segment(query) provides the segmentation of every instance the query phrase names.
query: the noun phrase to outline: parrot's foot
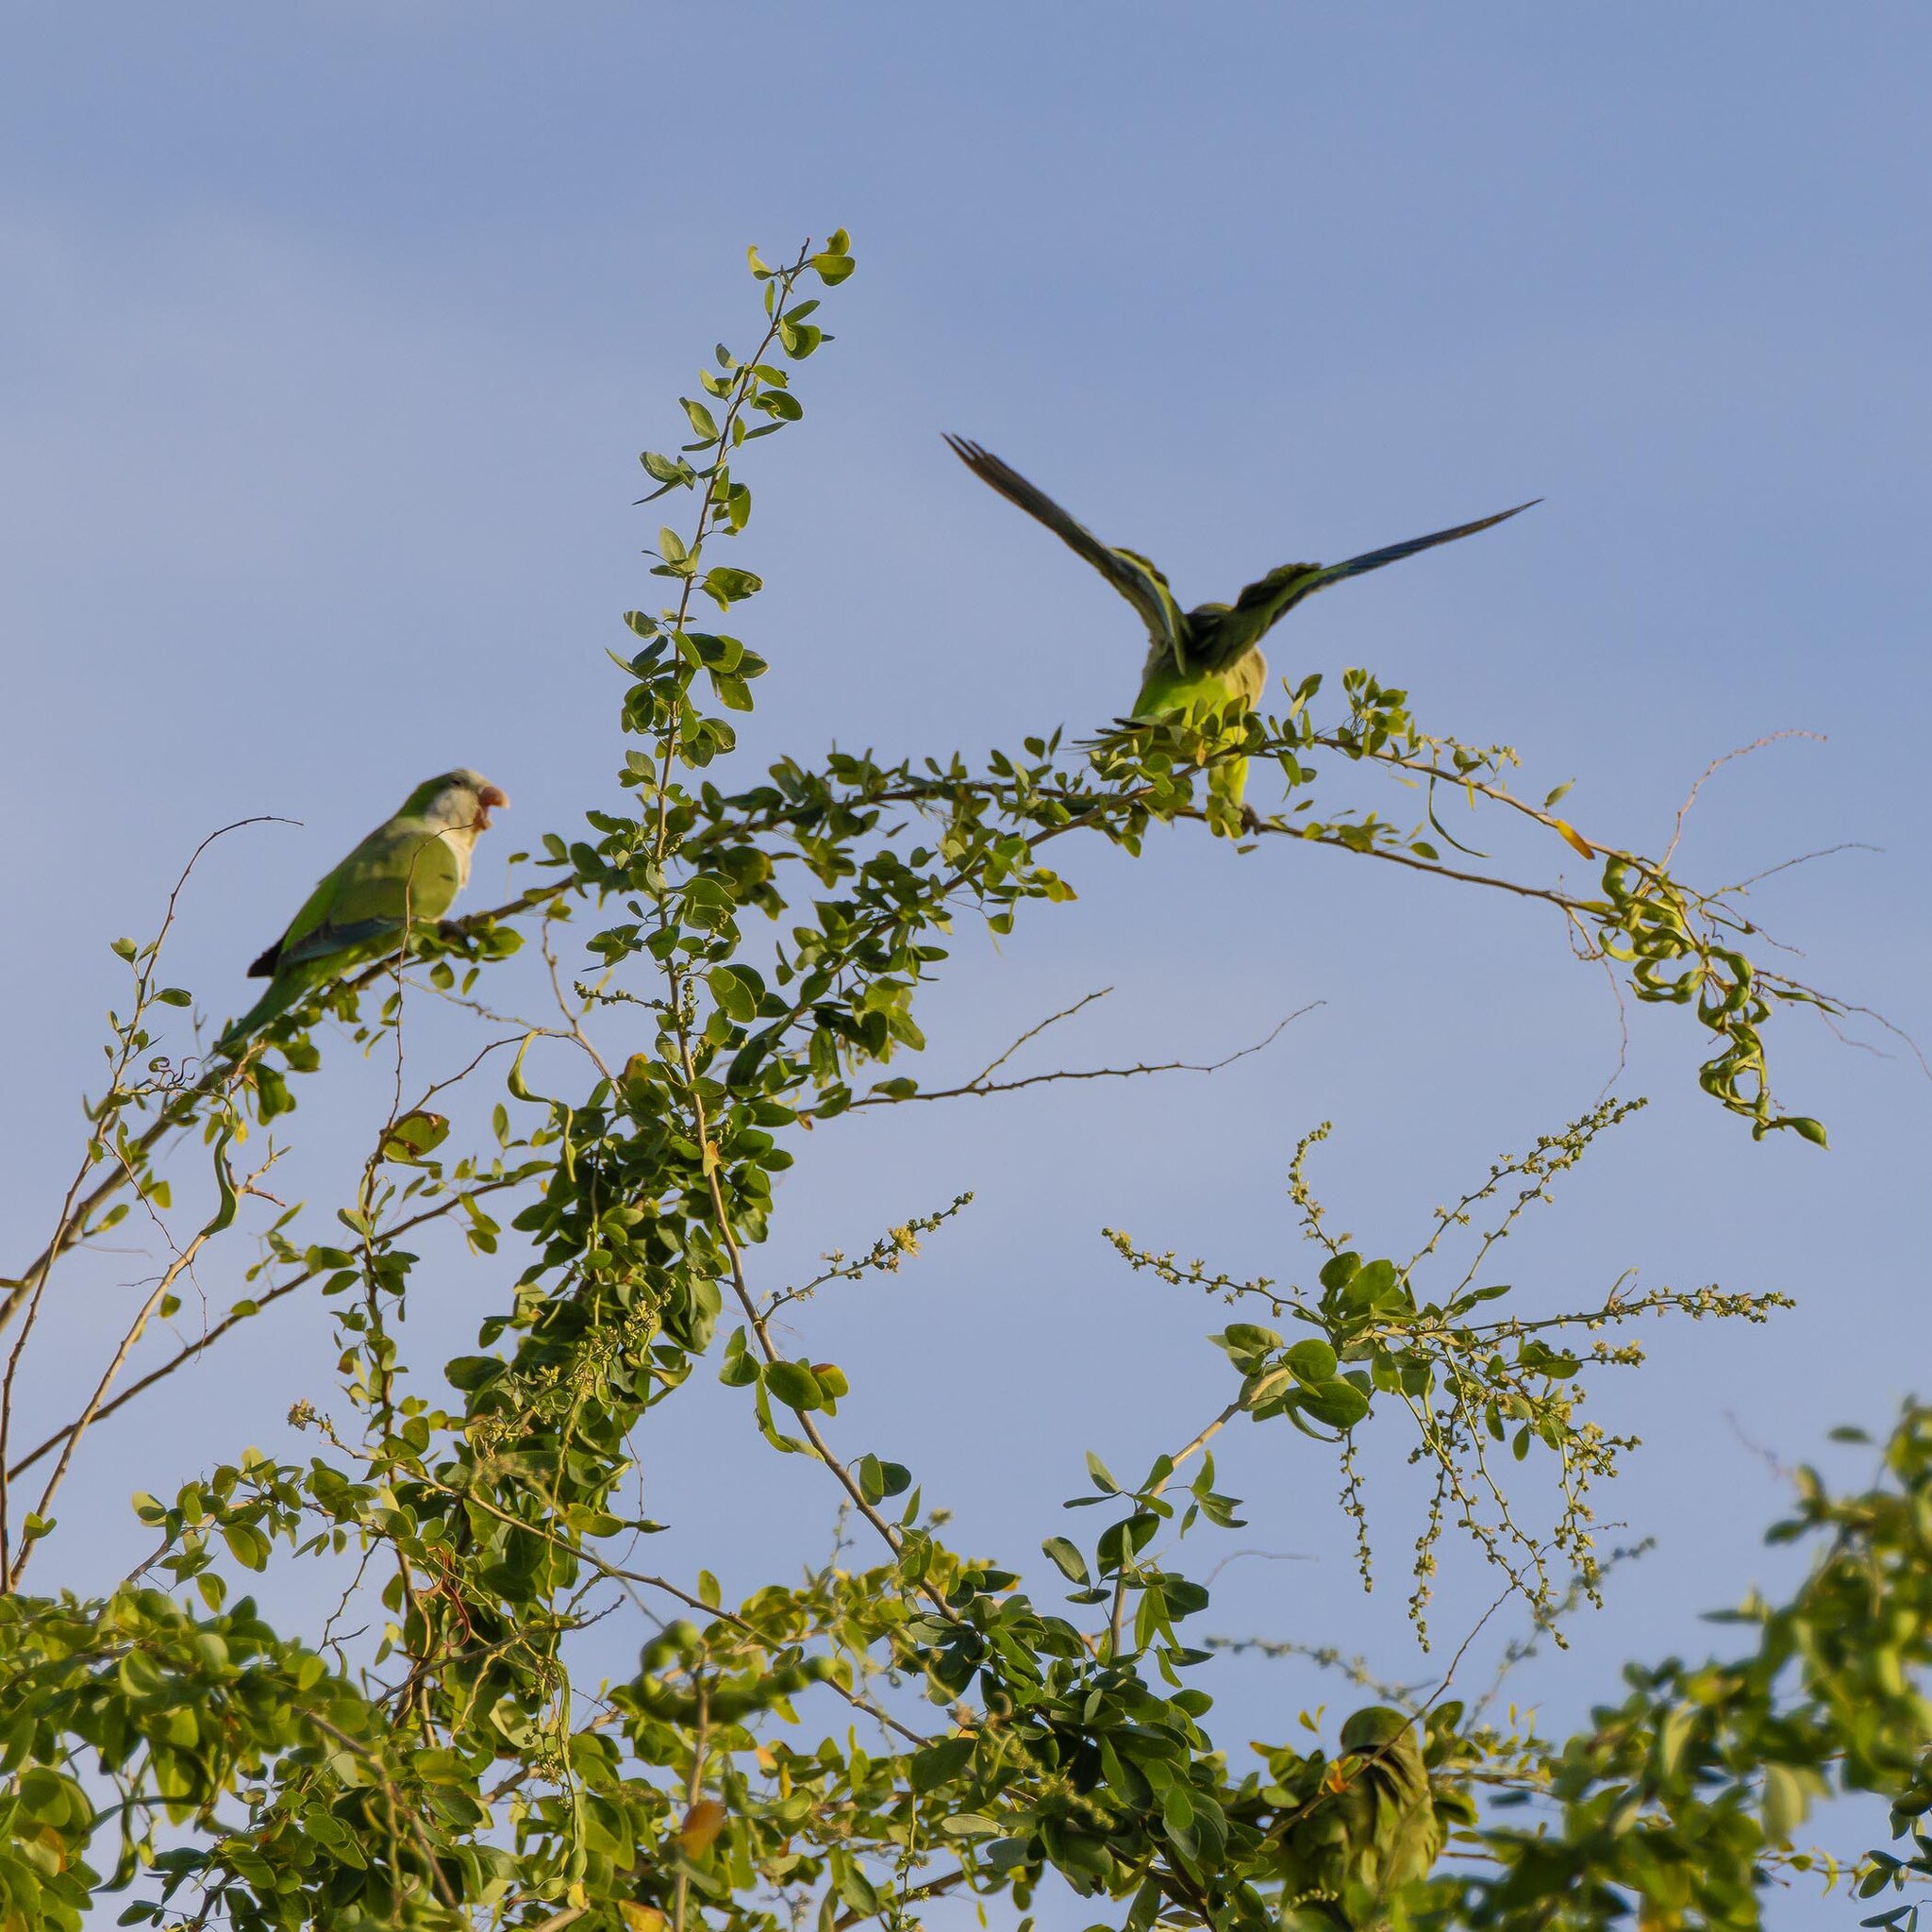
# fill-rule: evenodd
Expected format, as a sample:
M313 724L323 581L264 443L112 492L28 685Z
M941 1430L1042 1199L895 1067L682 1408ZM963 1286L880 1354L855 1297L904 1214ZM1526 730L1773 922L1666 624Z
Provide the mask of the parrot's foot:
M1243 834L1249 836L1257 835L1263 828L1263 820L1253 806L1244 802L1241 808L1241 824Z

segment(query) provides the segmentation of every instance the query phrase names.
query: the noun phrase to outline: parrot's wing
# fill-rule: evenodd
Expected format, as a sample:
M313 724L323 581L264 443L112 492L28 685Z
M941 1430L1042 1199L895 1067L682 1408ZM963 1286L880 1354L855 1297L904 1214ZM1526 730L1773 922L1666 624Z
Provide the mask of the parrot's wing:
M446 842L420 819L393 819L369 836L317 887L275 950L273 971L330 956L402 931L407 922L438 921L452 902L461 880L457 857Z
M1336 564L1322 567L1307 590L1311 591L1344 578L1364 574L1420 552L1488 529L1540 503L1542 499L1534 499L1483 519L1374 550Z
M340 868L319 881L281 936L251 963L247 970L248 977L267 977L273 975L284 954L284 949L325 921L336 891Z
M1205 668L1218 668L1252 646L1293 607L1312 592L1343 579L1367 573L1430 548L1488 529L1542 500L1536 499L1490 517L1380 548L1329 566L1302 563L1281 565L1241 591L1234 605L1207 631L1200 653Z
M1178 610L1164 575L1145 558L1107 545L1050 498L991 452L965 439L947 433L945 441L976 476L1046 526L1098 571L1137 609L1156 648L1174 654L1179 663L1181 626Z

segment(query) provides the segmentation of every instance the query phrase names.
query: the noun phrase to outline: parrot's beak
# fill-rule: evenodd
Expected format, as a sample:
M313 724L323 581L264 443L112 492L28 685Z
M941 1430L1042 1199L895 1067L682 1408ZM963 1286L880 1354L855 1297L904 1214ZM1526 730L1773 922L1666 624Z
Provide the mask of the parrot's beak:
M506 795L497 786L486 784L477 794L479 808L478 820L478 829L487 829L490 823L488 813L492 808L508 808L509 802Z

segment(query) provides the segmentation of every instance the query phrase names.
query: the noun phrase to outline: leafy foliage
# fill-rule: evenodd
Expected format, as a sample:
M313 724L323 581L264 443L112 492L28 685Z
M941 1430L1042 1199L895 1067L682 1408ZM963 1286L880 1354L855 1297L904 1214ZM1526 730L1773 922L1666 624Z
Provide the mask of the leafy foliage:
M1789 1847L1812 1798L1836 1788L1887 1796L1911 1855L1873 1854L1857 1882L1873 1893L1932 1870L1924 1542L1932 1518L1932 1421L1908 1412L1872 1492L1836 1502L1808 1475L1790 1533L1822 1541L1813 1575L1787 1607L1745 1606L1759 1648L1733 1663L1633 1671L1631 1697L1567 1741L1496 1733L1458 1704L1378 1698L1313 1749L1263 1742L1238 1762L1209 1727L1208 1649L1182 1630L1210 1601L1180 1558L1188 1535L1240 1526L1208 1445L1233 1422L1292 1426L1340 1457L1345 1505L1366 1524L1354 1451L1367 1429L1404 1430L1437 1483L1416 1570L1419 1622L1445 1526L1459 1526L1546 1622L1597 1583L1588 1495L1626 1444L1578 1415L1586 1377L1640 1357L1606 1333L1640 1312L1762 1319L1777 1298L1668 1290L1526 1319L1487 1273L1495 1241L1625 1108L1608 1106L1492 1171L1405 1261L1331 1238L1297 1153L1292 1193L1322 1258L1308 1285L1240 1280L1113 1236L1127 1263L1256 1313L1212 1337L1231 1377L1225 1406L1131 1483L1088 1457L1096 1533L1051 1537L1034 1572L951 1548L909 1463L834 1447L845 1372L783 1348L774 1316L833 1281L900 1267L966 1200L905 1223L802 1286L773 1288L756 1267L792 1138L854 1109L1001 1091L998 1061L963 1087L930 1091L885 1064L924 1047L915 1009L962 917L1005 933L1024 908L1074 898L1057 860L1091 836L1133 854L1177 824L1250 834L1205 774L1233 755L1273 761L1288 802L1254 837L1291 836L1550 903L1643 1000L1690 1006L1712 1038L1703 1083L1757 1130L1822 1131L1773 1106L1757 1029L1775 1008L1821 997L1751 965L1734 893L1702 893L1507 791L1508 755L1423 733L1400 693L1350 672L1340 714L1318 724L1310 677L1278 716L1117 727L1089 747L1032 737L1017 758L781 760L750 788L724 782L765 660L738 637L700 626L759 594L758 574L723 559L752 516L745 445L800 421L799 368L827 341L812 288L854 272L843 232L774 269L751 255L765 321L745 354L721 347L681 408L691 440L641 457L652 496L688 513L654 548L670 606L628 614L618 702L627 808L541 841L538 884L293 1007L235 1059L173 1060L157 1028L193 1001L158 975L175 901L155 941L116 942L133 980L80 1161L44 1247L0 1297L10 1339L0 1424L0 1925L74 1927L101 1892L127 1892L123 1924L658 1929L899 1926L954 1889L1032 1908L1049 1876L1126 1928L1608 1924L1641 1899L1647 1924L1746 1924L1769 1874L1818 1860ZM59 1545L57 1495L92 1424L305 1290L333 1311L342 1415L301 1405L307 1461L247 1452L136 1509L157 1545L136 1575L106 1595L27 1594ZM708 1573L680 1580L636 1567L635 1432L709 1357L771 1451L810 1460L871 1552L728 1605ZM482 1044L459 1073L394 1099L325 1241L267 1194L280 1134L336 1021L367 1049L395 1048L417 998L470 995L529 928L557 968L558 1015L507 1024L471 1001ZM65 1260L137 1206L166 1233L169 1261L75 1418L37 1445L11 1440L19 1376ZM471 1352L423 1376L401 1355L419 1228L448 1221L502 1282ZM1445 786L1604 865L1599 895L1445 866L1424 832ZM143 1344L200 1257L235 1231L261 1241L241 1301L153 1365ZM238 1591L272 1563L348 1584L332 1612L295 1639ZM1427 825L1407 832L1352 806L1309 818L1317 784L1368 770L1421 788ZM199 1227L175 1226L161 1155L199 1135L218 1204ZM619 1615L640 1629L634 1674L580 1682L583 1632ZM1501 1451L1552 1472L1555 1522L1537 1529L1503 1484ZM466 1149L451 1090L500 1072L489 1146Z

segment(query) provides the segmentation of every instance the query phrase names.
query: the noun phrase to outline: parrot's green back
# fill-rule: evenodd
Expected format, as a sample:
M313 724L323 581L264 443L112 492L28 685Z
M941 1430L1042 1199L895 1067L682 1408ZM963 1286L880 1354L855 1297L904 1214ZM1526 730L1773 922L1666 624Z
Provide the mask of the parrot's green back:
M1140 721L1179 719L1195 724L1235 713L1237 722L1255 708L1265 687L1266 662L1260 651L1253 648L1221 668L1177 667L1171 652L1151 648L1131 716ZM1246 758L1228 758L1211 766L1209 787L1234 806L1241 805L1246 771Z

